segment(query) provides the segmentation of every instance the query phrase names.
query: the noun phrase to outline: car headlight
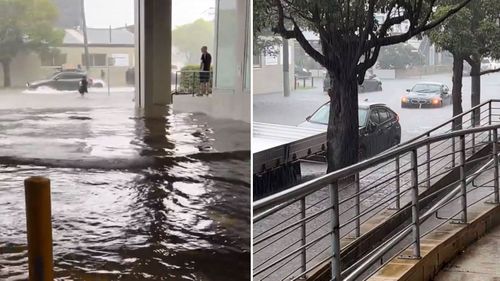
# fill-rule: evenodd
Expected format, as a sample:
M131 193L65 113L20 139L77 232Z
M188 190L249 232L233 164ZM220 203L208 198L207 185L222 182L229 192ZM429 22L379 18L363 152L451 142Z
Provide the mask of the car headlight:
M408 97L403 97L402 96L401 101L405 103L409 101Z
M433 105L437 105L442 101L440 99L434 98L436 99L432 99L432 103Z

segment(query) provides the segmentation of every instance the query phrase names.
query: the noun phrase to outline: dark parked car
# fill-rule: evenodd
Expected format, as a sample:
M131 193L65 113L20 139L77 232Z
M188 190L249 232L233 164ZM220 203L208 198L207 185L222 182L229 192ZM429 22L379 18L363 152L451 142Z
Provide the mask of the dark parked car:
M408 94L404 95L401 99L401 107L406 108L424 108L422 107L430 108L441 107L447 104L451 104L452 102L451 95L449 89L444 83L427 82L415 84L412 89L407 89Z
M358 92L360 93L369 92L382 91L382 82L376 75L370 74L371 75L366 75L366 76L362 85L358 85ZM326 73L323 83L323 91L326 92L330 89L330 77Z
M28 88L34 90L38 88L43 86L52 88L58 90L78 90L80 82L86 75L88 80L88 85L91 87L103 87L104 85L103 81L99 80L95 80L88 77L86 72L78 70L62 70L64 71L57 72L50 76L46 79L32 82L27 82L26 85Z
M378 103L361 103L358 108L359 126L359 149L360 159L368 158L400 143L401 137L401 128L398 115L386 105ZM298 126L303 127L318 128L327 130L330 104L328 101L317 110L302 123Z
M306 69L301 67L297 65L295 65L294 72L295 76L298 77L311 77L312 75L312 73Z

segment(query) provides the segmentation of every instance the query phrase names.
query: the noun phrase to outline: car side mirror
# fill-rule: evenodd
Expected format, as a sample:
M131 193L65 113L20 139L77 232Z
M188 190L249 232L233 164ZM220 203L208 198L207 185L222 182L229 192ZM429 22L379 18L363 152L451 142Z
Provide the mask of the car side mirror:
M55 77L54 79L55 81L59 80L59 77Z
M406 89L406 92L410 92L411 90L410 89Z

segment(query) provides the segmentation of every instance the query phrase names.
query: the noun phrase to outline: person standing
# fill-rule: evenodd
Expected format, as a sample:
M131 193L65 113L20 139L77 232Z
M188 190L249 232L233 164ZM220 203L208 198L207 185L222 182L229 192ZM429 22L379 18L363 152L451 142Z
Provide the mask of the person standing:
M88 93L88 81L86 76L84 76L80 82L79 88L79 92L81 95L83 97L85 93Z
M210 53L208 53L208 51L207 46L203 46L201 49L202 54L201 59L199 80L200 84L200 95L204 95L205 93L208 97L209 91L210 73L211 67L211 63L212 59Z

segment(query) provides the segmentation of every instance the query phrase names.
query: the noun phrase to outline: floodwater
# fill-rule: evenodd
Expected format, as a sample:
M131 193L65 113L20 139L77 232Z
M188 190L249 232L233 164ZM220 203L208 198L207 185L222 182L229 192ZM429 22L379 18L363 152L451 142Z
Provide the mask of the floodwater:
M249 150L249 125L236 121L212 119L202 114L175 113L171 110L163 118L142 118L133 110L132 93L122 93L111 96L92 94L82 99L76 95L44 95L14 93L0 95L4 101L0 107L0 280L27 280L27 248L23 180L29 176L40 175L50 177L52 186L52 221L53 227L55 275L60 280L250 280L249 217L250 213Z

